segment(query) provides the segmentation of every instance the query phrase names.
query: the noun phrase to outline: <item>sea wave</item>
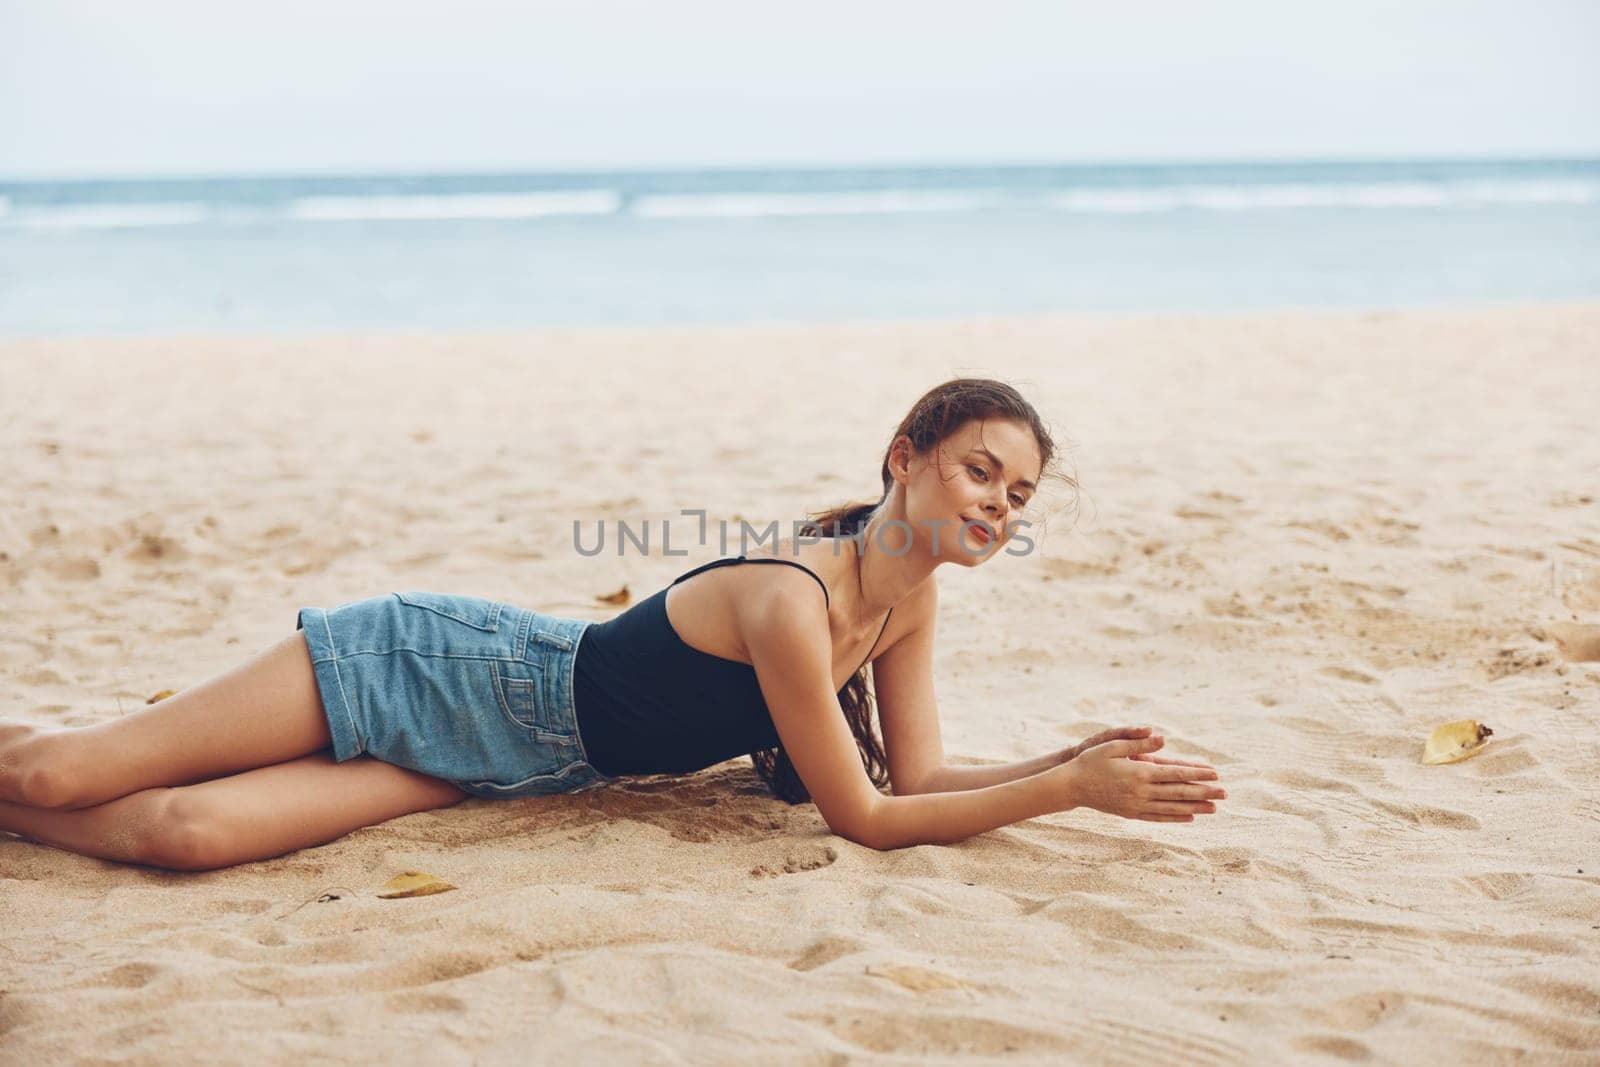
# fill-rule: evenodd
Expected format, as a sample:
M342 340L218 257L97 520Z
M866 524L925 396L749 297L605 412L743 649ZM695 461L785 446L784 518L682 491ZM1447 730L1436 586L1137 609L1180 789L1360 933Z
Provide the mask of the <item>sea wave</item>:
M1435 182L1405 181L1247 184L1233 185L1212 184L1133 188L1086 188L1058 193L1049 198L1052 208L1089 213L1135 213L1193 209L1227 211L1352 207L1373 208L1447 208L1504 205L1551 205L1600 203L1600 181L1577 179L1501 179L1491 180Z
M208 221L212 215L209 206L202 202L132 202L128 203L84 203L41 206L10 210L0 210L0 227L73 230L192 225Z
M871 191L768 193L697 193L641 195L627 204L629 214L646 217L715 217L738 218L814 215L984 211L998 208L1047 209L1110 214L1153 212L1187 209L1231 211L1342 207L1446 208L1497 205L1581 204L1600 203L1600 181L1580 179L1500 179L1492 180L1201 184L1158 186L1086 186L1073 189L998 188L969 190L892 189Z
M1005 190L960 190L888 189L864 191L812 192L774 192L655 194L637 196L628 205L629 214L645 217L720 217L735 218L814 215L887 214L911 212L962 212L982 210L1004 205L1011 198Z
M622 201L620 194L611 190L598 189L504 194L471 194L301 197L290 202L283 214L292 219L327 221L375 221L473 219L510 219L581 215L608 215L617 213Z
M911 187L825 190L715 190L629 193L611 188L485 193L307 195L266 201L219 197L204 200L103 202L86 200L31 204L0 195L0 229L89 230L207 225L228 226L298 222L506 220L594 216L651 219L721 219L1010 211L1057 211L1109 215L1180 211L1237 212L1343 208L1468 209L1502 206L1600 205L1600 178L1575 176L1339 181L1324 180L1140 184L975 186L967 188Z

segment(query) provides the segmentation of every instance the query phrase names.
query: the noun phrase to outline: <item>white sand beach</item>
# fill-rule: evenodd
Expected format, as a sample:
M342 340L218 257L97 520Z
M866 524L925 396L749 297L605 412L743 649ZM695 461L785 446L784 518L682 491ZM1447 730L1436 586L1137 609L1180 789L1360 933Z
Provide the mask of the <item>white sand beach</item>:
M1049 420L1084 491L1076 515L1060 494L1034 554L942 570L936 674L945 751L956 764L1032 758L1114 725L1153 725L1168 738L1165 755L1213 763L1230 798L1192 824L1137 823L1078 808L947 845L877 852L832 835L815 808L770 797L744 757L687 778L634 778L570 796L463 804L409 816L273 860L195 875L104 862L0 835L0 1063L687 1063L1014 1062L1116 1064L1600 1062L1600 303L1380 312L1054 317L913 323L433 335L0 341L0 715L67 727L104 721L228 669L293 631L296 611L409 588L481 595L579 619L621 611L595 599L626 584L637 600L719 550L584 557L572 548L572 522L678 520L682 508L763 522L875 495L887 435L925 389L956 374L999 377L1019 387ZM1494 729L1487 750L1455 765L1419 763L1431 728L1464 717ZM434 872L455 892L378 900L381 884L405 870Z

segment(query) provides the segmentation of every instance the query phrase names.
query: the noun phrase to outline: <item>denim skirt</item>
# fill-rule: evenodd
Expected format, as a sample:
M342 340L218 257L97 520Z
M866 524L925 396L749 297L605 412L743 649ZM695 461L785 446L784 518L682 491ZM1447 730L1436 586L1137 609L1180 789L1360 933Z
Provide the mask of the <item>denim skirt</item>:
M327 610L310 606L299 610L296 628L304 631L338 763L362 754L450 781L472 796L510 798L582 791L609 781L587 762L573 700L573 672L579 638L590 622L562 618L479 597L425 592L399 592L342 604Z

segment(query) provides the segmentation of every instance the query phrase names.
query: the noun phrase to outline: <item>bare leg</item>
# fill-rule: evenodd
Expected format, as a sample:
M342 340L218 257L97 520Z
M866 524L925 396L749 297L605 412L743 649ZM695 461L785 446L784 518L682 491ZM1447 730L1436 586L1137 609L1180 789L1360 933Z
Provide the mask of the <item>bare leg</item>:
M297 632L231 670L131 714L85 727L44 732L6 727L0 734L0 800L58 809L82 809L154 787L185 785L294 759L330 746L331 739L303 632Z
M186 787L145 789L109 802L77 810L48 810L0 801L0 828L37 842L104 859L184 870L204 870L278 856L284 853L333 841L359 828L415 812L455 804L469 795L449 782L364 756L335 764L331 752L319 752L303 758Z
M0 830L18 834L26 839L91 856L128 863L146 863L160 834L161 806L169 789L149 789L96 806L73 811L57 811L0 801Z

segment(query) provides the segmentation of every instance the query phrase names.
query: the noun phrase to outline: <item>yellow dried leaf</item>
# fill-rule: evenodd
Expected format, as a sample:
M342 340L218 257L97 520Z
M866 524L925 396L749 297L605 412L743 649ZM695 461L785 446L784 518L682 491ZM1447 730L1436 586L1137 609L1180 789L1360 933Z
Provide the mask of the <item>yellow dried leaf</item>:
M1493 731L1475 720L1465 719L1443 724L1434 730L1425 745L1422 762L1430 765L1457 762L1476 754L1484 748Z
M631 596L628 586L624 586L614 593L596 595L595 599L600 602L612 605L625 605L630 602Z
M146 704L153 704L176 694L179 691L172 689L164 689L146 699Z
M387 882L377 896L386 899L422 896L445 892L456 889L454 885L443 881L436 876L423 872L407 871Z
M966 984L954 976L946 973L912 965L890 964L874 964L866 967L865 974L872 976L884 977L913 991L919 992L940 988L960 988Z

